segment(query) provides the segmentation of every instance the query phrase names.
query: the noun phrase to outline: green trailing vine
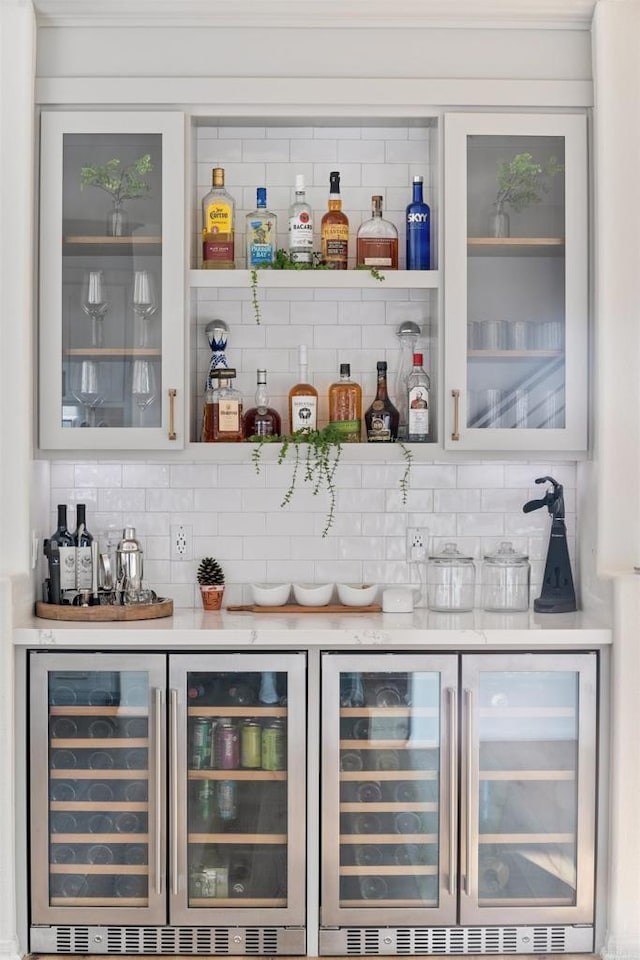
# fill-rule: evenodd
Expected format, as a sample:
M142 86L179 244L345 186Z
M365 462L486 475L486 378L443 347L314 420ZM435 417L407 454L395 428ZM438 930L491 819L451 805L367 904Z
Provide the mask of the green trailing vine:
M277 459L277 464L283 464L288 458L289 451L293 451L293 468L289 484L281 502L281 507L285 507L291 502L298 484L300 473L303 468L303 481L312 485L314 495L318 495L321 489L325 488L329 498L329 507L321 537L326 537L335 520L336 502L335 474L341 458L342 448L341 436L331 424L322 430L300 431L284 436L263 437L257 436L248 439L256 444L251 453L251 459L258 474L260 473L264 444L276 442L282 444ZM405 467L400 483L403 506L407 503L413 457L412 451L401 442L398 442L405 462ZM304 454L301 449L304 444L305 449Z

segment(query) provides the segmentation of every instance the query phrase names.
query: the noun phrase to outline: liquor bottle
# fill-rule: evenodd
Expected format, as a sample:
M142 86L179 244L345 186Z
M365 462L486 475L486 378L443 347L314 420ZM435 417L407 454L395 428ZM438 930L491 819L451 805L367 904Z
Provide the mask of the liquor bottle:
M430 270L430 209L423 199L423 177L414 175L413 182L413 199L406 209L405 223L406 229L406 269L411 270Z
M302 343L299 347L299 373L298 382L289 390L289 426L290 434L299 431L310 432L317 429L318 392L314 386L308 382L307 362L307 348Z
M394 224L382 217L383 197L375 194L372 198L372 217L362 223L357 233L357 265L372 268L398 269L398 233Z
M329 421L335 432L339 435L341 442L361 442L362 392L360 385L350 378L350 364L343 362L340 366L340 380L330 385L329 390Z
M255 395L255 406L246 411L244 415L244 437L247 439L253 436L279 436L281 432L281 418L277 411L269 405L269 397L267 389L267 371L258 369L257 374L257 387Z
M428 442L430 423L429 424L430 379L423 368L423 353L413 353L413 367L407 379L408 413L408 441L413 442Z
M76 508L76 530L74 534L74 542L76 550L76 585L78 590L91 590L93 581L92 556L92 549L93 537L86 527L86 505L79 503Z
M59 555L60 569L60 589L64 596L64 591L76 591L76 553L73 535L69 531L67 527L67 504L58 504L57 509L57 528L49 539L49 550L52 544L56 544Z
M330 266L334 269L347 269L348 251L349 222L347 216L342 211L342 203L340 195L340 175L338 171L330 172L330 189L327 212L323 215L321 223L321 262Z
M247 268L251 269L261 265L273 263L276 248L277 226L277 216L267 209L266 202L266 188L260 186L257 190L257 209L246 216L246 246Z
M304 179L304 175L296 175L295 198L289 209L288 228L288 252L292 262L311 268L313 261L313 228L312 209L306 201Z
M388 396L387 383L387 363L380 360L377 364L377 392L374 400L365 414L365 424L368 442L395 442L398 434L399 414L396 408L391 402Z
M202 237L203 245L203 269L231 269L235 268L234 255L234 234L235 200L224 188L224 168L218 167L212 169L212 189L202 200L203 221Z
M211 375L212 385L205 390L205 397L202 432L202 442L239 442L243 440L243 423L242 418L243 402L241 393L233 387L233 381L236 375L236 370L232 368L214 370Z

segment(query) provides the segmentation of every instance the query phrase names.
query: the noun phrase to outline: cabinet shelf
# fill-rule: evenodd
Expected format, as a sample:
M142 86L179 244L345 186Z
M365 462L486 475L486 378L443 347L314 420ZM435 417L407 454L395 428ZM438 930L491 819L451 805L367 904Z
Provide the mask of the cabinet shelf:
M422 833L410 834L391 833L387 834L379 833L375 834L341 834L339 839L341 844L376 844L385 843L397 845L400 844L434 844L438 842L438 835Z
M283 907L287 907L287 900L283 898L227 898L218 897L214 898L189 898L189 907L212 908L225 908L240 907L244 908L251 907L259 908L263 907L268 908Z
M94 716L101 717L105 716L132 717L148 717L148 710L146 707L124 706L101 706L79 705L53 705L49 707L49 716Z
M101 864L79 863L64 864L51 863L49 867L51 874L62 874L103 875L148 875L149 871L148 865L121 864Z
M416 740L392 739L360 740L350 739L348 740L341 740L339 745L341 749L382 750L399 750L434 749L438 747L438 743L434 740Z
M63 356L74 358L94 357L100 359L115 359L144 357L149 358L161 358L161 351L157 348L135 347L130 348L124 347L120 348L116 347L89 347L84 347L70 348L63 351Z
M50 801L50 811L57 811L92 812L104 810L108 808L109 812L118 812L122 811L133 812L147 812L149 809L149 803L145 801L110 801Z
M561 350L532 349L534 350L492 350L475 349L467 351L467 355L470 360L486 360L493 361L497 360L511 363L513 360L541 360L559 358L564 357L564 352Z
M146 897L137 898L119 897L51 897L50 902L51 906L70 907L102 907L106 906L129 907L143 908L149 905Z
M162 237L158 235L133 235L114 237L103 235L92 235L68 234L63 236L63 255L77 255L105 256L116 255L125 256L131 254L134 249L138 252L161 254L162 250Z
M573 770L492 770L490 771L480 771L479 778L482 782L491 780L498 781L574 781L577 773Z
M387 781L402 782L412 780L417 780L422 781L438 779L438 771L432 770L360 770L356 771L340 771L340 781L362 781L374 779L377 781Z
M188 771L188 779L193 781L212 780L222 780L245 781L261 780L266 781L287 781L287 770L275 771L255 769L232 769L230 770L192 770Z
M354 802L340 802L339 809L341 813L360 813L364 812L379 813L418 812L437 812L439 805L435 802L422 801L412 802L375 802L353 801Z
M409 878L417 875L424 876L436 876L438 872L437 866L433 865L422 865L414 864L409 867L404 865L375 865L375 876L400 876ZM371 866L361 866L342 866L340 869L340 876L370 876L372 872Z
M80 749L102 748L117 749L147 748L149 744L148 738L88 738L56 739L52 739L50 743L51 749L59 749L63 748Z
M479 717L490 717L495 718L499 717L512 718L530 718L534 719L545 718L575 717L575 709L572 707L483 707L479 709Z
M469 256L502 256L545 257L554 256L558 257L564 254L565 243L564 238L554 237L510 237L504 238L482 237L468 237L467 242Z
M479 839L480 845L487 844L543 844L575 844L576 838L573 833L507 833L501 834L493 833L491 834L480 834Z
M94 844L98 843L105 844L146 844L150 841L147 833L127 833L119 832L115 833L101 832L88 833L52 834L52 842L59 844Z
M210 717L270 717L272 716L283 717L287 716L287 707L281 706L259 706L215 706L189 707L187 710L187 716Z
M385 718L402 717L438 717L438 708L424 707L397 706L399 707L341 707L339 713L341 717L381 717Z
M123 779L142 780L148 779L148 771L145 769L87 769L65 768L56 768L49 771L49 777L52 779L71 779L76 780L80 779L101 780L110 779L119 780Z
M265 270L258 270L258 289L290 288L303 289L319 288L326 289L437 289L439 285L439 271L408 271L404 270L382 271L383 281L375 279L368 270ZM190 271L189 280L191 288L211 288L218 287L251 289L251 272L245 269L227 270L207 270L195 269Z
M188 836L188 843L193 844L231 844L254 845L283 845L287 843L287 834L271 834L263 833L259 834L243 833L218 833L214 834L204 833L190 833Z

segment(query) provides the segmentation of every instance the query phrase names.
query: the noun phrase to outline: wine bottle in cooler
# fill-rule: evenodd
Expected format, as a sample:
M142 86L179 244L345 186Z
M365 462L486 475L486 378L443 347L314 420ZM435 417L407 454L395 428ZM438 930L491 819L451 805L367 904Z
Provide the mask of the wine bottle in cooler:
M74 536L74 540L76 556L76 585L78 590L91 590L93 583L92 549L93 537L87 528L86 521L86 505L79 503L76 508L76 530Z
M50 544L56 544L59 555L60 565L60 589L63 594L76 590L76 553L74 539L67 526L67 504L58 504L57 509L57 528L49 539Z

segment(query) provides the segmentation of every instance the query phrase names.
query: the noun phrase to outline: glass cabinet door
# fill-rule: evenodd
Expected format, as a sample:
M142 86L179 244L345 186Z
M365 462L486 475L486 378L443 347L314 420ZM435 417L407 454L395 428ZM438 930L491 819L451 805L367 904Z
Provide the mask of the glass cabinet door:
M369 925L455 923L457 846L456 747L456 656L387 655L377 656L326 654L323 658L322 705L323 728L322 769L322 926L357 923Z
M595 808L596 654L533 656L520 655L463 657L461 886L461 923L586 923L593 920L593 895Z
M42 448L99 449L135 446L135 450L182 445L182 429L177 436L178 406L182 404L183 310L183 184L184 148L183 120L180 114L46 113L42 116L41 168L40 335L40 444Z
M586 121L580 116L448 115L445 124L447 236L446 240L447 286L446 293L447 447L497 450L586 449L588 291L587 254Z
M164 657L34 654L31 658L31 785L32 915L35 923L84 921L146 923L165 922L164 815Z
M304 923L306 787L305 750L306 709L305 700L305 658L303 654L244 655L221 654L201 656L172 656L169 698L172 779L170 788L174 830L170 856L170 921L214 925L263 924L300 924Z

